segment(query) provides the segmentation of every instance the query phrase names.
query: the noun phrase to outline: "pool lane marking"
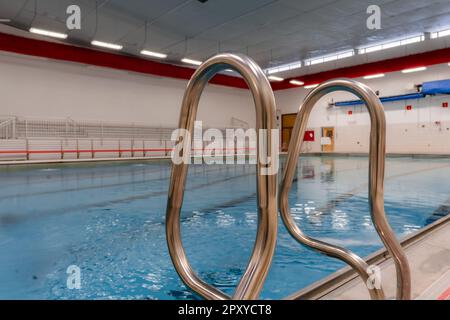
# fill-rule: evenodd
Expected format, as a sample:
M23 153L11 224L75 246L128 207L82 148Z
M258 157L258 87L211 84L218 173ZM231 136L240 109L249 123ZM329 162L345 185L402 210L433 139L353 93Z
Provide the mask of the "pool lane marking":
M168 170L164 170L165 177L156 178L137 181L132 181L115 183L99 185L90 186L82 187L77 187L65 189L52 190L46 191L27 193L16 195L4 195L0 196L0 201L5 199L12 198L18 198L32 196L38 196L40 195L51 194L68 192L83 191L93 189L108 188L126 185L137 184L144 184L150 182L163 181L169 179L170 172ZM210 173L220 171L224 169L222 168L218 169L216 168L214 169L206 170L206 173ZM160 171L156 169L145 173L154 173ZM99 178L104 179L104 175Z
M84 209L101 208L109 205L114 204L136 200L148 199L156 196L167 195L167 191L164 187L164 191L151 192L119 199L105 201L97 203L84 205L84 206L77 205L60 209L48 210L30 214L23 215L11 214L0 214L0 226L3 224L8 224L15 223L19 220L24 220L38 216L50 216L56 214L66 213L75 211L79 211ZM223 179L219 179L204 183L195 186L191 186L187 191L197 190L201 189L233 180L248 176L255 175L255 172L251 172L242 175L230 177Z
M95 207L100 208L112 203L117 203L124 202L132 200L144 199L150 197L166 194L167 191L160 191L162 192L157 192L145 194L137 196L129 197L121 199L108 201L96 204L88 205L84 206L86 209ZM319 211L323 212L329 208L333 208L338 204L355 195L355 193L364 187L367 187L368 183L366 183L361 185L342 195L342 198L339 197L331 200L323 207L325 209L320 208ZM211 184L218 184L237 178L254 174L255 172L251 173L234 177L230 177L226 179L213 181L212 182L191 187L188 191L193 190L200 189L208 186ZM388 179L415 174L419 172L429 171L443 168L450 167L450 165L443 166L423 169L415 172L410 172L392 176L385 178ZM76 211L83 207L78 206L67 209L64 209L65 212ZM0 216L0 224L5 217ZM296 181L297 177L293 180ZM219 208L221 206L215 206ZM60 210L56 211L60 213ZM250 194L249 198L252 196ZM333 203L333 206L330 205Z
M358 193L363 189L368 188L368 182L366 182L356 187L347 192L346 192L335 198L330 200L323 206L316 211L322 213L329 211L334 208L341 203L354 196ZM450 165L444 165L440 166L431 168L425 168L417 171L413 171L389 176L385 178L385 181L388 180L424 172L429 171L450 167Z
M47 172L45 172L45 178L41 175L33 176L26 175L20 176L26 181L19 181L15 180L14 183L9 183L8 176L4 177L8 181L5 181L4 186L9 187L21 185L28 182L35 184L42 182L49 182L50 179L55 178L64 178L59 180L60 181L68 182L69 181L77 181L77 183L80 179L87 180L104 179L108 179L112 177L119 177L123 174L119 171L113 173L109 173L109 171L103 172L101 171L108 169L107 167L100 167L96 166L96 170L93 172L87 172L85 171L79 172L79 176L75 173L65 176L62 174L63 170L59 170ZM165 170L170 170L170 166L164 166L166 167L153 168L150 170L148 169L145 173L145 175L152 173L156 173L162 171L161 168ZM140 173L133 173L141 175L145 172L141 172L145 168L135 168ZM74 165L79 165L82 163L77 163ZM47 178L50 176L52 178Z

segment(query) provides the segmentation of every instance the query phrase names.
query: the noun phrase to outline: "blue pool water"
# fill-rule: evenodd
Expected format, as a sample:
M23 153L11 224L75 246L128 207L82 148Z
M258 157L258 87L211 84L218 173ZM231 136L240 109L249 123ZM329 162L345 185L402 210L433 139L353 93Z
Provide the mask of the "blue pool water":
M170 162L145 161L141 162L0 167L2 186L0 193L0 299L187 299L198 298L182 284L174 270L166 248L164 222ZM256 201L254 167L249 165L193 165L190 169L182 216L182 234L188 256L195 270L207 281L231 294L250 256L256 231ZM381 244L371 223L367 199L367 159L363 157L305 157L299 160L298 173L290 195L290 203L297 222L307 234L351 249L364 256L380 248ZM450 206L450 159L421 159L405 158L387 158L385 189L386 213L398 237L402 237L417 230L447 213ZM303 247L290 238L280 221L277 247L270 273L262 293L262 298L281 298L329 274L343 266L339 261L324 256ZM81 268L81 289L67 289L67 270L71 264Z

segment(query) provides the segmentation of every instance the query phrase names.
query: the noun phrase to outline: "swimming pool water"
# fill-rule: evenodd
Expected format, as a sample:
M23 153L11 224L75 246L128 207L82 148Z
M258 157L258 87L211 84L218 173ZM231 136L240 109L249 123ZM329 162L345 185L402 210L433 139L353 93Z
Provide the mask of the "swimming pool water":
M199 298L184 286L174 270L167 251L164 224L170 161L144 161L143 162L42 165L0 168L0 292L0 299L193 299ZM191 165L182 213L182 236L190 262L203 279L231 294L245 268L253 246L257 223L256 206L255 171L252 165ZM351 249L364 256L380 248L381 244L372 225L367 200L367 178L368 162L365 157L304 157L299 160L297 177L290 194L290 205L296 221L307 234ZM385 207L390 223L398 236L403 237L449 212L450 203L450 163L448 159L422 159L404 157L386 159ZM261 297L265 299L281 298L302 288L344 266L344 264L303 247L289 236L280 220L277 246L272 266ZM67 288L67 267L75 265L81 269L81 289Z

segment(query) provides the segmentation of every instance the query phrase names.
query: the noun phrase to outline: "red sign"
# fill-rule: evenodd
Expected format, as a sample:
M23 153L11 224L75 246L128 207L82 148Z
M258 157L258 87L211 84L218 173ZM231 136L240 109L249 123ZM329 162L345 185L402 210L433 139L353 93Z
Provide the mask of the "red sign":
M352 115L353 111L352 113L352 110L350 110L346 113L349 115Z
M407 105L406 108L406 110L409 110L407 111L412 110L412 106L411 105Z
M448 108L448 102L443 102L442 105L443 108Z
M312 142L315 141L315 134L313 130L309 130L311 131L305 131L304 138L303 142L304 141L308 141Z

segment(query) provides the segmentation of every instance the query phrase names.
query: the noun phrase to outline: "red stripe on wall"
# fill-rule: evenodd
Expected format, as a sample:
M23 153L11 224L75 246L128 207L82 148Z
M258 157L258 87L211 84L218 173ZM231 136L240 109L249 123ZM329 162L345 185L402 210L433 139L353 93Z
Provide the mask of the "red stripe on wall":
M110 53L86 48L34 39L26 38L8 34L0 33L0 50L22 54L59 60L82 63L97 66L142 73L180 79L190 79L194 71L194 69L147 60L134 57ZM218 74L209 82L216 84L239 88L247 88L247 85L243 79L224 75Z
M273 90L278 90L299 87L289 83L289 81L294 79L296 80L303 81L306 85L319 83L334 78L355 78L373 74L394 72L400 70L422 66L426 66L450 62L450 48L446 48L433 51L380 61L359 65L332 70L293 78L277 83L272 83Z
M189 68L162 63L129 56L100 51L88 48L21 37L0 32L0 50L22 54L59 60L81 63L110 68L179 79L189 80L195 70ZM334 78L342 77L355 78L372 74L393 72L408 68L420 66L426 66L450 62L450 48L446 48L407 56L348 67L288 79L284 81L272 83L272 89L277 90L299 87L288 83L293 79L303 81L306 85L318 83ZM223 75L217 75L209 82L216 84L238 88L248 88L244 80L240 78Z
M162 152L172 151L174 148L153 148L151 149L90 149L71 150L73 149L61 150L58 149L52 150L0 150L0 154L48 154L85 153L119 153L132 152ZM193 148L192 151L213 151L220 150L224 151L251 150L256 150L256 148L249 148L243 147L245 148L206 148L202 149L197 148Z

